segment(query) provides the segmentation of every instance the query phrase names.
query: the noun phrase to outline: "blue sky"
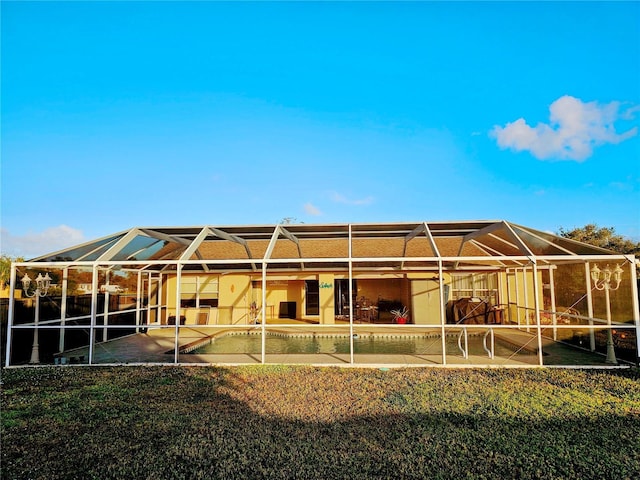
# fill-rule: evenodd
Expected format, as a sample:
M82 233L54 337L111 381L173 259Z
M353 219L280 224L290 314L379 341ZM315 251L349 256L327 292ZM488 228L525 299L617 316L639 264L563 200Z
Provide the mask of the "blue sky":
M640 241L640 2L488 2L352 2L221 3L217 2L1 2L2 253L30 257L136 226L274 224L287 216L306 223L503 219L549 232L594 223Z

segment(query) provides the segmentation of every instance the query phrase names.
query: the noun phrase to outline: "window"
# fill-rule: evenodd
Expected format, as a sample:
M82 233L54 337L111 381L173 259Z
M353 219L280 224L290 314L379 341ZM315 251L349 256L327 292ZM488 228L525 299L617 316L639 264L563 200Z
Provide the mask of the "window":
M218 281L217 277L209 276L186 276L182 278L181 289L181 308L197 308L206 306L213 307L218 307Z
M498 304L497 277L497 273L477 273L473 274L452 274L452 295L453 299L477 297L487 301L494 305Z
M306 306L305 315L319 315L319 282L316 280L305 280L306 302Z

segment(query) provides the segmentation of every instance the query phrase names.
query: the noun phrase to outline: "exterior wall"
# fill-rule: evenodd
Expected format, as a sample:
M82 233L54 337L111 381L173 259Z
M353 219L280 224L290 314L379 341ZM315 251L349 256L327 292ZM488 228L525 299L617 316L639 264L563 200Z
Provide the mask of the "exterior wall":
M166 312L165 318L162 318L163 322L166 322L168 316L176 314L176 286L177 284L175 275L168 275L165 279L165 283L163 289L165 293L166 302L165 303L167 307Z
M303 293L295 290L297 289L304 288L304 281L276 280L267 277L266 308L266 316L267 320L277 319L279 315L280 302L296 301L296 316L299 316L302 310L301 301ZM251 301L255 302L256 306L260 309L262 302L262 280L254 278L252 284ZM291 286L293 282L296 286Z
M161 322L166 323L168 317L176 315L176 290L177 288L176 275L168 275L163 278L162 290L164 301L164 305L166 305L166 312L162 315ZM221 314L226 315L226 323L230 322L230 312L223 312L219 309L204 306L200 308L190 307L180 309L180 314L186 317L185 324L192 325L197 323L197 314L204 310L210 310L209 324L221 323L220 318ZM183 283L194 282L196 277L199 277L200 292L209 290L212 283L218 283L218 289L220 289L219 280L224 277L217 274L207 275L191 275L187 274L182 276ZM182 295L186 292L183 284Z
M218 318L218 324L239 324L250 323L249 315L251 300L251 281L249 275L239 274L227 274L219 277Z
M435 275L431 274L427 276L423 275L408 275L411 279L412 317L413 323L420 325L439 325L441 321L440 310L440 282L433 279ZM450 283L451 279L450 275L445 273L443 276L443 282L445 286ZM446 305L447 298L445 296L444 300Z
M369 305L377 305L380 300L398 301L408 308L411 322L418 325L440 325L440 296L439 283L434 272L424 273L408 273L404 279L402 274L394 278L386 275L373 279L372 275L360 274L355 276L357 289L354 293L358 303L364 299ZM296 318L324 324L335 324L335 279L345 277L341 272L336 274L330 273L272 276L267 278L266 313L268 321L278 321L281 302L296 302ZM218 307L211 309L209 324L248 324L252 322L250 315L251 303L255 302L259 310L262 300L261 277L245 274L201 275L199 280L204 284L214 278L219 288ZM514 275L498 274L499 299L501 304L511 303L511 322L526 325L535 325L533 271L529 268L517 270ZM306 279L317 279L319 283L319 315L306 315L305 283ZM163 287L168 312L162 320L166 322L166 316L175 315L176 276L168 276ZM197 315L203 308L181 308L181 315L185 316L187 325L197 323ZM445 306L451 285L451 275L445 272L442 277L445 288ZM541 309L543 304L542 271L538 275L538 292ZM505 309L503 321L507 321L508 317ZM183 275L183 280L194 276ZM389 321L381 317L380 322ZM510 298L506 295L508 286ZM520 308L515 308L516 300Z
M335 275L330 273L323 273L318 275L319 287L319 307L320 315L319 324L335 324Z
M286 280L281 281L267 280L266 304L268 308L267 314L277 319L279 316L279 309L280 303L288 301L288 286ZM261 305L262 293L260 286L258 304Z

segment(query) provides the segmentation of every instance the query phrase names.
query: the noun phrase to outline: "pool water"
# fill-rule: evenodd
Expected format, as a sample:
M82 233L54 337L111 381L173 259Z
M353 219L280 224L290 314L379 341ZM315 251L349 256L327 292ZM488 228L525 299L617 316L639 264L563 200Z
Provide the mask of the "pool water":
M371 335L354 338L354 354L393 354L416 355L441 355L442 351L441 337L427 337L423 336L401 337L375 336ZM266 335L266 354L350 354L349 336L322 337L284 336ZM239 334L229 335L214 339L211 343L198 348L189 353L195 354L227 354L232 353L261 354L262 339L260 335ZM487 355L483 348L483 338L479 336L469 336L468 345L470 355ZM511 356L515 353L512 348L502 344L496 338L495 345L495 356ZM448 336L446 343L447 354L461 354L457 344L457 336Z

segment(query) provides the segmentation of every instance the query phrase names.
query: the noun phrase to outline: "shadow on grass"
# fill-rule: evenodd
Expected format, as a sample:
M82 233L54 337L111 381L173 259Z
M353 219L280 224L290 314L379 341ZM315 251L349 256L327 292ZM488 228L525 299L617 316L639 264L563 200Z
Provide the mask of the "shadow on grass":
M528 372L381 371L300 368L128 367L91 368L71 367L3 370L2 413L2 479L209 479L298 478L302 479L367 478L635 478L640 472L640 410L634 410L640 401L637 390L613 409L602 408L602 415L571 409L545 416L543 400L540 414L530 419L507 402L481 392L485 383L504 382L504 389L522 382L539 382L546 373ZM478 382L479 395L458 406L456 399L469 387L458 382ZM562 387L565 378L550 372L552 378L541 398ZM621 374L610 373L614 383ZM637 385L636 374L630 381Z

